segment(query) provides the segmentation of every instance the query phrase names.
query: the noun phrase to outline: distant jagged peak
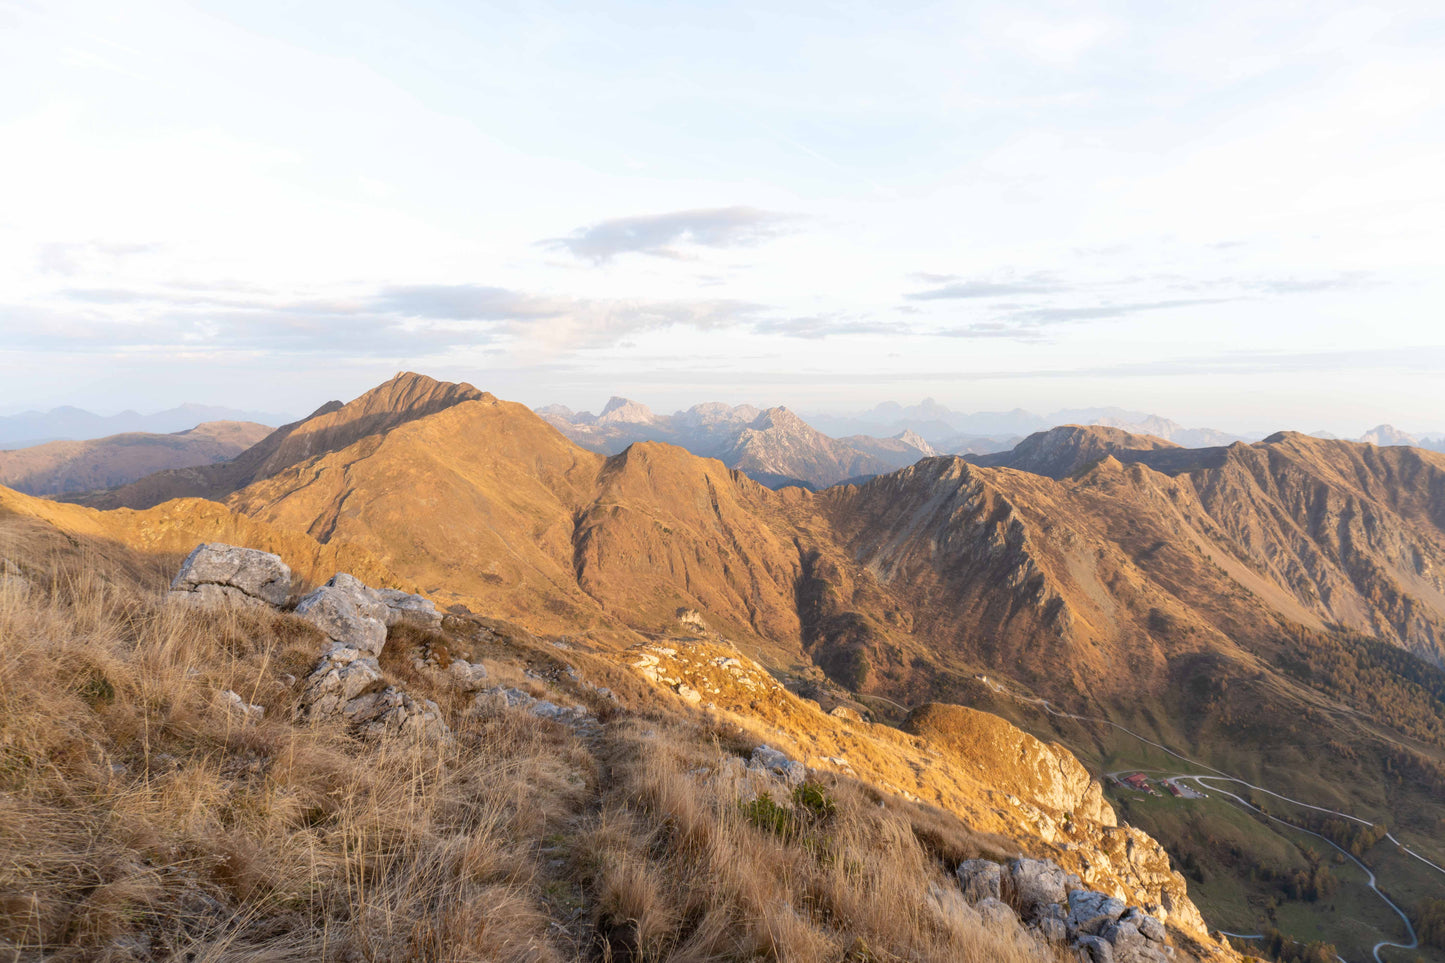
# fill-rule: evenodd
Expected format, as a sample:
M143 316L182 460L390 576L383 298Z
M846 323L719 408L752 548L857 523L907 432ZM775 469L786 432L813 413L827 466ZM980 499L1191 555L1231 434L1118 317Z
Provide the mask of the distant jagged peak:
M1363 434L1358 441L1382 447L1393 446L1408 446L1417 447L1421 443L1415 436L1400 430L1389 424L1381 424Z
M762 411L752 423L749 428L760 431L771 429L777 429L783 431L822 434L785 406L776 406Z
M596 420L596 424L650 424L656 421L656 417L649 407L621 396L612 396Z
M912 448L917 449L922 455L930 457L939 454L926 440L911 429L906 429L891 438Z
M694 405L684 411L679 411L673 416L673 420L682 427L708 427L752 423L762 413L762 409L746 404L734 406L723 402L707 402Z

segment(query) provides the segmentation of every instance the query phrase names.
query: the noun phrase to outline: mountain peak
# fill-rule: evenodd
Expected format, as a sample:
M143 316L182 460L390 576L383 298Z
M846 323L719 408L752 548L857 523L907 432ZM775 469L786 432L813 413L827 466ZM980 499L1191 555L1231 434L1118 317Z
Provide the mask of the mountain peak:
M612 396L596 420L598 424L609 424L626 423L647 424L655 421L655 416L648 406L620 396Z
M1393 446L1418 446L1419 442L1415 437L1388 424L1381 424L1362 435L1359 441L1382 447Z
M926 440L911 429L907 429L893 436L893 439L919 451L926 456L935 456L938 452Z

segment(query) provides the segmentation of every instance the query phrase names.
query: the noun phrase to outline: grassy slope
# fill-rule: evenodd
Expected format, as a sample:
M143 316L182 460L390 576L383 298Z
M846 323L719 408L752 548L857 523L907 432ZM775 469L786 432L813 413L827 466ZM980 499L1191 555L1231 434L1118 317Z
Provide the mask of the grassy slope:
M939 846L955 857L980 854L979 837L935 810L922 834L909 805L888 803L840 778L825 790L837 808L807 825L806 837L780 838L753 825L720 789L694 774L758 743L760 735L675 712L618 664L537 641L524 632L468 621L444 638L405 630L393 634L382 663L393 680L440 702L457 738L446 746L358 742L336 725L299 725L290 716L300 683L321 644L315 631L294 617L269 611L198 613L155 605L161 567L149 560L101 554L74 538L13 523L0 517L0 550L32 583L27 595L10 585L0 599L0 940L17 960L486 959L544 961L580 958L1025 961L1027 949L1006 932L955 923L928 909L927 885L948 885ZM581 733L490 702L478 707L411 666L410 650L435 646L486 664L494 680L591 708L601 724ZM566 665L640 705L629 712L570 680ZM266 708L264 720L249 724L226 707L225 689Z

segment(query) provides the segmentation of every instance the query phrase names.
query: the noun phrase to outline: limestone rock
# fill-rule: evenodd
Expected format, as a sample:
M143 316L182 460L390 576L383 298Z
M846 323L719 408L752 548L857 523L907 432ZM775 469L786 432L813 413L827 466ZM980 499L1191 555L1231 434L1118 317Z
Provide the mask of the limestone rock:
M1068 897L1067 890L1068 874L1055 863L1045 860L1022 858L1013 861L1009 868L1011 882L1018 904L1026 916L1031 918L1037 914L1040 908L1050 904L1062 904Z
M993 927L1016 927L1018 923L1017 916L1012 908L1001 900L990 896L979 901L974 907L986 925Z
M1161 943L1166 941L1167 935L1164 925L1155 917L1142 913L1138 913L1133 919L1141 935L1151 941ZM1129 913L1136 913L1134 909Z
M847 706L839 705L830 710L829 715L847 722L860 723L863 721L862 716L855 710Z
M1062 920L1053 918L1044 918L1037 921L1030 926L1044 941L1054 944L1062 944L1068 940L1068 931L1066 923Z
M964 897L971 904L976 904L987 898L1002 899L1002 867L997 863L983 859L972 859L961 863L955 871Z
M806 778L806 767L801 763L790 759L783 753L766 745L760 745L752 752L747 768L767 771L783 781L786 785L793 786L801 784Z
M196 547L185 560L171 585L170 598L205 605L234 603L279 606L290 596L292 573L278 555L220 543L205 543Z
M404 622L432 631L441 630L442 616L432 601L420 595L405 593L395 589L379 588L370 590L386 607L387 611L384 620L388 627Z
M325 717L340 711L350 701L356 698L381 681L382 675L374 657L357 657L357 650L345 650L344 654L353 656L343 661L325 657L307 679L301 701L304 714L313 718Z
M226 690L221 693L221 699L227 710L240 717L244 723L250 723L259 722L264 716L264 707L254 704L247 704L237 692Z
M453 659L447 668L447 672L458 687L465 691L471 692L481 690L487 678L487 670L480 664L473 664L461 659Z
M338 573L326 585L311 592L297 605L296 613L316 625L332 642L334 647L354 648L369 656L377 656L385 645L388 607L366 586L349 574Z
M1068 895L1069 914L1066 922L1071 932L1095 935L1107 926L1119 920L1127 908L1123 901L1103 893L1084 890L1078 890Z
M1079 938L1074 944L1075 949L1082 951L1082 957L1090 963L1114 963L1113 948L1108 942L1098 937L1085 935Z
M405 737L444 740L450 736L450 731L441 717L440 709L435 702L425 699L415 699L405 692L395 687L388 687L382 690L365 694L347 702L341 710L361 734L376 737Z

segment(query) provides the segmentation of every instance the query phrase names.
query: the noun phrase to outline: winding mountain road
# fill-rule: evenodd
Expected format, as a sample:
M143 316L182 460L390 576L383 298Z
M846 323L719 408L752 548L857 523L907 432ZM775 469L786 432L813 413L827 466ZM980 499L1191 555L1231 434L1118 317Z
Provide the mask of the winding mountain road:
M1185 773L1170 775L1171 779L1192 781L1203 790L1210 789L1271 820L1324 841L1365 872L1368 886L1404 922L1410 942L1403 943L1384 940L1374 945L1372 953L1376 963L1385 963L1380 954L1382 948L1416 949L1419 945L1418 937L1407 914L1378 888L1376 875L1365 863L1324 836L1265 812L1239 796L1214 786L1209 782L1230 782L1303 808L1340 817L1367 827L1376 827L1375 823L1348 813L1307 803L1251 783L1199 762L1110 720L1071 713L1057 709L1047 700L1020 696L990 682L991 688L1018 701L1042 707L1049 714L1078 721L1110 726L1145 744L1160 750L1208 773ZM1391 832L1384 836L1401 851L1445 875L1445 869L1401 843Z
M1366 864L1349 852L1322 835L1289 822L1266 812L1237 795L1209 783L1214 782L1236 782L1254 789L1259 789L1240 780L1227 777L1196 775L1178 775L1172 779L1193 781L1203 789L1212 789L1219 794L1235 800L1238 804L1275 822L1319 839L1335 849L1365 873L1368 887L1400 917L1406 928L1410 943L1381 941L1371 949L1376 963L1384 963L1379 951L1385 947L1395 947L1403 949L1416 949L1419 945L1418 937L1407 914L1378 888L1376 875ZM1281 799L1287 798L1265 790L1258 790ZM1314 810L1320 807L1308 806Z

